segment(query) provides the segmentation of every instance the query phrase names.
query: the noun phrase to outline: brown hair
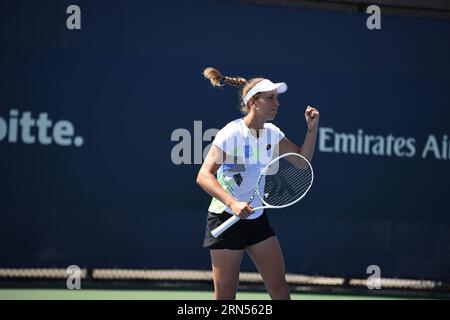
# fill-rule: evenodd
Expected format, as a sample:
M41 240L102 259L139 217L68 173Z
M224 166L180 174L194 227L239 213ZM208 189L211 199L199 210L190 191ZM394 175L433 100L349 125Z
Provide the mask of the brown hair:
M240 109L243 114L247 114L250 110L249 106L244 104L243 97L247 94L250 89L256 85L256 84L261 81L265 78L253 78L247 81L245 78L239 77L233 77L223 76L220 71L213 67L209 67L204 69L203 74L206 78L210 80L211 84L215 87L220 87L224 85L220 83L223 81L225 84L238 87L243 87L240 91ZM257 98L257 94L253 96Z

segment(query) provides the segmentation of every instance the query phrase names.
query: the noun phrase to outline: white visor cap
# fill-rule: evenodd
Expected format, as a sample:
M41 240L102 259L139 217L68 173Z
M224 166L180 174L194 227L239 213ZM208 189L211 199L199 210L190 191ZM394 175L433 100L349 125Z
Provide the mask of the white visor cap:
M247 103L250 99L252 97L256 94L260 92L266 92L270 91L277 90L278 95L287 91L287 84L284 82L278 83L274 83L268 79L264 79L256 84L255 86L250 89L243 99L244 104L247 105Z

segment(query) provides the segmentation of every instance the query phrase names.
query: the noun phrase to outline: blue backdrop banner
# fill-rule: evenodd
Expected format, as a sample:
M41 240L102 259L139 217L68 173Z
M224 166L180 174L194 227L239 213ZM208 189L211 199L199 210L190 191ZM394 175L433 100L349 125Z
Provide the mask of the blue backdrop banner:
M450 59L450 21L382 15L381 30L369 30L366 25L368 14L324 11L244 4L233 1L140 1L120 2L79 0L74 7L70 1L0 1L0 267L66 267L72 264L90 268L97 267L210 269L209 253L202 247L209 197L195 182L202 160L219 128L240 116L237 89L230 87L214 88L201 76L204 68L213 65L229 76L266 77L275 82L285 81L290 89L280 97L281 107L274 122L289 138L300 146L307 130L304 113L308 104L317 107L322 115L314 158L315 182L307 197L293 207L268 213L285 253L287 272L311 274L367 277L367 266L379 265L382 276L442 280L450 278L450 206L448 186L450 179ZM249 258L243 261L243 270L254 270Z

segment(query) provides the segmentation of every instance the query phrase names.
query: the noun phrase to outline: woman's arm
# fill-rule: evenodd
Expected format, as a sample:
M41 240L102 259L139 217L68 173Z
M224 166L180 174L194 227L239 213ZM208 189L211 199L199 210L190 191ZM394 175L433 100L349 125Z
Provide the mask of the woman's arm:
M291 152L298 153L302 155L310 161L312 160L315 148L318 126L320 116L319 111L315 108L308 106L305 112L305 118L308 126L308 130L305 137L302 147L299 147L288 139L286 138L282 139L279 144L279 149L280 155Z
M223 162L226 158L226 154L219 148L214 145L212 145L198 174L196 182L210 195L230 207L233 212L241 218L245 218L252 213L253 208L245 202L237 201L233 196L226 192L217 180L215 174Z

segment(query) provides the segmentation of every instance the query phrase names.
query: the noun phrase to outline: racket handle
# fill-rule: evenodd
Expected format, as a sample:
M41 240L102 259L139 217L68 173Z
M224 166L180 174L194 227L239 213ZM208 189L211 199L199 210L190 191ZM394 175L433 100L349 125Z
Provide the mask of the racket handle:
M240 220L239 216L233 215L218 227L211 231L211 234L216 238L226 230Z

